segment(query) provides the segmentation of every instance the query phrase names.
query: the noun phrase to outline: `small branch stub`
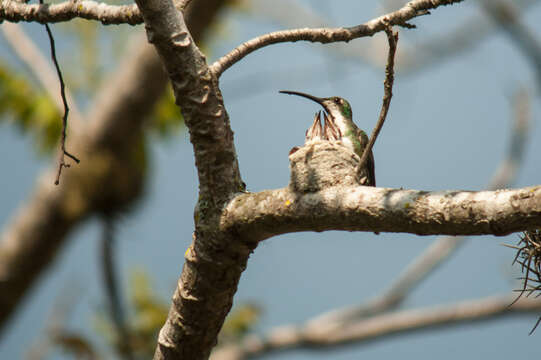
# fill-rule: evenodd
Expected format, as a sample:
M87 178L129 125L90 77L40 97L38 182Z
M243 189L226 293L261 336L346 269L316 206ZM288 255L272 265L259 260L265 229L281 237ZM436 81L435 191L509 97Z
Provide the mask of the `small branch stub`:
M359 170L359 157L343 145L341 141L330 141L322 140L320 141L313 141L291 153L289 157L290 163L290 181L289 186L292 191L299 193L308 193L320 191L326 188L341 185L346 186L359 185L363 174Z

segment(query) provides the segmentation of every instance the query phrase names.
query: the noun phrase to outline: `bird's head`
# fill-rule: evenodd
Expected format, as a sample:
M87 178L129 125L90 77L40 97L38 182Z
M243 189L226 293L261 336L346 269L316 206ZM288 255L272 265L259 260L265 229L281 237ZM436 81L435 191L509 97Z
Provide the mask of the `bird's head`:
M348 120L352 120L352 110L350 105L348 101L342 98L334 96L334 97L321 98L304 93L295 91L282 90L280 93L295 95L307 98L321 105L325 110L332 120L332 121L336 121L340 118L344 118Z

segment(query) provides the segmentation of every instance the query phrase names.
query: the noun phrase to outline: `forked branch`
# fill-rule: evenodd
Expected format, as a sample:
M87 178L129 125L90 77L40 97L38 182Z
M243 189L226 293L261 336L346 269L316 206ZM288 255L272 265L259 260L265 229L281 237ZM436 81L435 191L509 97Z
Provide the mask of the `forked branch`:
M250 40L242 44L212 64L211 69L218 78L224 71L243 58L254 51L266 46L279 43L288 42L304 41L325 43L340 42L347 42L361 37L372 36L378 32L383 31L390 26L400 26L408 28L415 27L407 22L416 17L428 14L430 10L443 5L450 5L464 0L415 0L409 2L400 9L394 12L381 16L366 23L352 27L344 28L316 28L312 29L308 28L280 31L269 33Z

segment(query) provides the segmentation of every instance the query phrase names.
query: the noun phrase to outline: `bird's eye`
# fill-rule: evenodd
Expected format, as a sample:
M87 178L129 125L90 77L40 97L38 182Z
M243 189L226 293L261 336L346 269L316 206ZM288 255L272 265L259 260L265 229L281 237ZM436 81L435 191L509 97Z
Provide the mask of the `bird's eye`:
M340 101L341 99L337 97L333 99L335 100L333 101L337 104L340 104L342 102Z

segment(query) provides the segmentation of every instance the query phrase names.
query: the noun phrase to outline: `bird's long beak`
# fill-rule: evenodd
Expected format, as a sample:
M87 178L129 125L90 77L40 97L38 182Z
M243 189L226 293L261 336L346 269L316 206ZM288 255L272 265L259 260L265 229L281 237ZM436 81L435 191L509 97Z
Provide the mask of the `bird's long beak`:
M307 98L319 104L325 108L325 110L327 110L326 106L324 104L324 98L315 97L315 96L300 92L294 91L284 90L279 91L279 92L284 94L295 95Z

